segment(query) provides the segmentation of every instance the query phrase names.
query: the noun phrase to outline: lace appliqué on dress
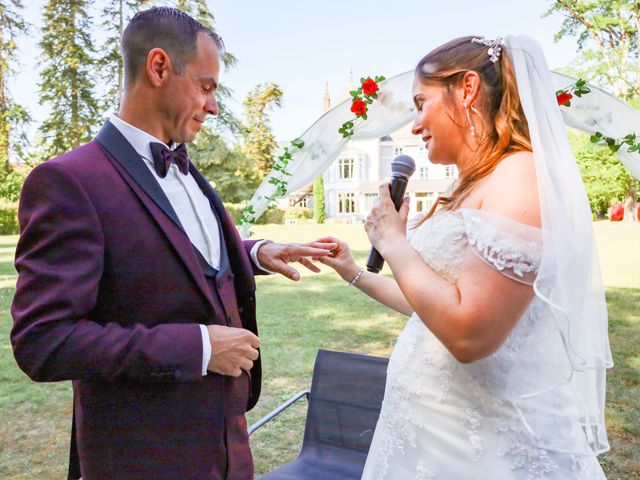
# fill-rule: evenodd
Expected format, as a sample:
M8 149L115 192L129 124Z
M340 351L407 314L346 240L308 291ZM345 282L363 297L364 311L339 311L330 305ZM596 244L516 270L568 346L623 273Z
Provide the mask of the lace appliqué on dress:
M476 254L487 263L513 280L532 285L540 265L542 256L541 233L539 229L488 213L474 210L462 209L468 243Z

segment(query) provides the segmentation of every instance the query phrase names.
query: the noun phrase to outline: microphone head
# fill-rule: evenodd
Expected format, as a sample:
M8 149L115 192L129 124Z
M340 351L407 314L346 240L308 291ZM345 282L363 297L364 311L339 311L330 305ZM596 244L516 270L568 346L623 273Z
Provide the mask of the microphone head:
M399 155L392 161L391 166L391 175L398 177L398 176L408 178L414 173L416 168L414 160L410 156L406 155Z

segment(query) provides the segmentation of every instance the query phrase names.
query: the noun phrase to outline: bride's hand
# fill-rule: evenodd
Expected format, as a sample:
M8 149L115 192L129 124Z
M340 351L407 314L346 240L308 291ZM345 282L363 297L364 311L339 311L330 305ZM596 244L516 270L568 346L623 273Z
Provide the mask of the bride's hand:
M395 241L406 239L406 231L407 219L409 212L409 197L405 197L399 211L396 211L390 193L388 183L383 183L379 189L379 196L365 222L364 226L371 243L384 257L385 248Z
M331 255L317 258L315 260L332 268L340 275L343 280L350 282L358 272L360 268L355 261L353 256L347 243L334 237L327 236L315 240L315 242L328 243L333 243L337 244L337 247L331 251Z

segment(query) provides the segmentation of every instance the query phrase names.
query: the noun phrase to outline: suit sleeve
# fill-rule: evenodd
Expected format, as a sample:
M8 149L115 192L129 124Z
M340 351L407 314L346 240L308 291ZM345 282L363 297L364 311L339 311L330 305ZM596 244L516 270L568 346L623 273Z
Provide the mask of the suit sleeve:
M151 328L140 325L125 327L116 319L103 325L88 319L95 306L104 265L104 240L100 220L89 196L80 183L55 160L40 165L29 175L23 187L18 213L21 235L17 246L15 265L18 275L16 291L11 310L14 321L11 338L15 358L20 368L35 381L54 381L74 379L111 381L129 379L139 381L176 381L201 380L202 338L199 325L179 323L159 325Z

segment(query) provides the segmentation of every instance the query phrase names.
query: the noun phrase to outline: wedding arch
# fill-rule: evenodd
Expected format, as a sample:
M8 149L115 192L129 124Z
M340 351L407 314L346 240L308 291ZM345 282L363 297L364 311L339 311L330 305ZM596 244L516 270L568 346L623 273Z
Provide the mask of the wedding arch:
M338 131L343 122L351 116L351 99L343 101L325 113L299 137L304 143L304 147L294 153L288 166L287 195L309 184L330 166L350 140L366 140L383 137L406 125L413 120L414 110L410 93L414 76L414 71L408 71L385 80L381 83L377 101L370 106L367 120L359 119L350 138L345 139ZM566 125L589 134L599 132L606 137L617 138L633 133L640 137L640 113L616 97L593 85L587 85L591 92L580 97L574 95L569 108L562 107L562 114ZM269 198L276 190L276 186L269 179L281 174L273 169L256 191L250 202L254 210L254 217L258 219L270 204ZM640 179L640 152L630 152L625 144L616 152L622 163L634 177ZM578 79L552 71L551 75L556 90L562 90L575 83ZM247 236L249 225L244 225L242 235Z

